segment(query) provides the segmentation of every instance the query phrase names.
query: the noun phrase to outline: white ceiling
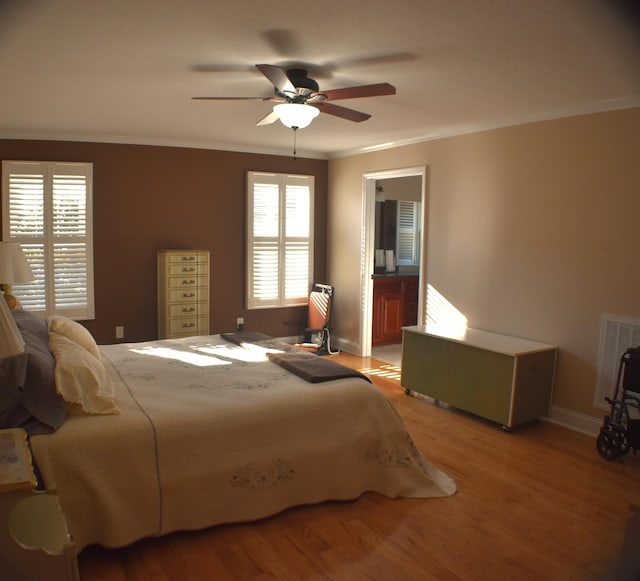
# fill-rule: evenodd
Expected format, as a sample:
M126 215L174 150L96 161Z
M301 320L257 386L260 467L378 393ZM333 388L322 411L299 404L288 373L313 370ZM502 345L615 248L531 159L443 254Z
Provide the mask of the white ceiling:
M329 158L360 151L525 122L640 105L640 32L631 13L610 6L634 4L634 0L253 0L0 0L0 138L53 139L168 145L291 154L294 133L279 123L258 128L254 124L271 110L269 101L192 101L191 96L270 96L274 87L252 66L258 62L279 65L305 64L322 90L388 81L397 88L397 95L335 102L373 115L367 122L355 123L324 114L297 134L298 154Z

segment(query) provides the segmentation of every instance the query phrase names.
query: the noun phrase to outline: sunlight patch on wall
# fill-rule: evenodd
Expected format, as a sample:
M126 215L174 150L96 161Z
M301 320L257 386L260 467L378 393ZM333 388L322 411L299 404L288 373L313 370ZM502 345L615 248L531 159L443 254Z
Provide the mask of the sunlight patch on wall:
M467 328L468 322L467 318L450 302L429 283L427 286L426 319L427 325L435 331L449 336L460 337L464 336Z

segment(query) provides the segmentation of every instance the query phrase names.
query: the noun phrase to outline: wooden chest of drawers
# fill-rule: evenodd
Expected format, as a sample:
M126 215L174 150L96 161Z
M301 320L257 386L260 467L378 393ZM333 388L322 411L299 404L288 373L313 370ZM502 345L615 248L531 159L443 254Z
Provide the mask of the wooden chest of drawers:
M159 250L157 258L158 309L158 334L160 339L209 334L209 316L210 252L205 250Z

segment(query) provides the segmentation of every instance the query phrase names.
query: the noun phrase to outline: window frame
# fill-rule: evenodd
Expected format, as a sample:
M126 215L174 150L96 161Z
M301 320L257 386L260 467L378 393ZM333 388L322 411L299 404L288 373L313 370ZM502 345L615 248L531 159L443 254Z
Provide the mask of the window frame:
M35 292L34 302L41 304L43 308L30 308L28 299L24 299L25 309L47 317L57 314L80 320L95 319L93 235L93 164L88 162L69 162L2 160L2 220L3 240L21 243L42 290ZM12 230L12 216L17 210L11 210L11 177L17 175L42 176L42 220L38 224L41 228L41 233L16 234ZM78 183L84 182L84 210L77 214L84 222L82 233L71 232L54 221L57 210L54 206L55 186L61 176L79 178ZM70 291L56 281L65 281L64 277L56 276L56 269L60 267L60 261L55 260L55 244L62 244L78 247L80 256L84 255L84 261L78 262L83 270L81 292ZM35 254L30 258L29 245L42 247L41 258L37 259ZM20 299L21 289L28 289L29 285L13 284L16 296ZM71 306L62 305L62 298L73 300L74 296L81 299ZM74 282L71 275L68 281Z
M307 305L309 290L313 281L314 255L314 231L315 179L313 175L286 174L269 172L249 171L247 175L247 186L246 209L247 213L246 230L246 290L245 301L247 310L281 308ZM277 247L277 291L273 290L275 294L268 297L259 297L254 285L256 254L256 247L260 239L265 243L272 243L271 252ZM257 185L277 186L277 211L271 206L271 212L276 211L277 235L267 236L254 236L255 194ZM287 190L289 188L308 188L308 213L307 234L303 236L287 235ZM300 252L300 248L306 244L307 248L306 273L304 280L295 280L295 271L288 282L298 291L287 296L287 257Z

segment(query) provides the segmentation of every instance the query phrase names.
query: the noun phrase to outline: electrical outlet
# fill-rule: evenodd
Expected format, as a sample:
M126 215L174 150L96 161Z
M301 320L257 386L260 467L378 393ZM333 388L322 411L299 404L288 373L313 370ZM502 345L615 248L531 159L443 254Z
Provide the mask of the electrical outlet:
M116 326L115 329L115 337L116 339L120 339L124 338L124 326Z
M236 330L238 331L242 331L244 328L244 318L242 317L237 317L236 322Z

